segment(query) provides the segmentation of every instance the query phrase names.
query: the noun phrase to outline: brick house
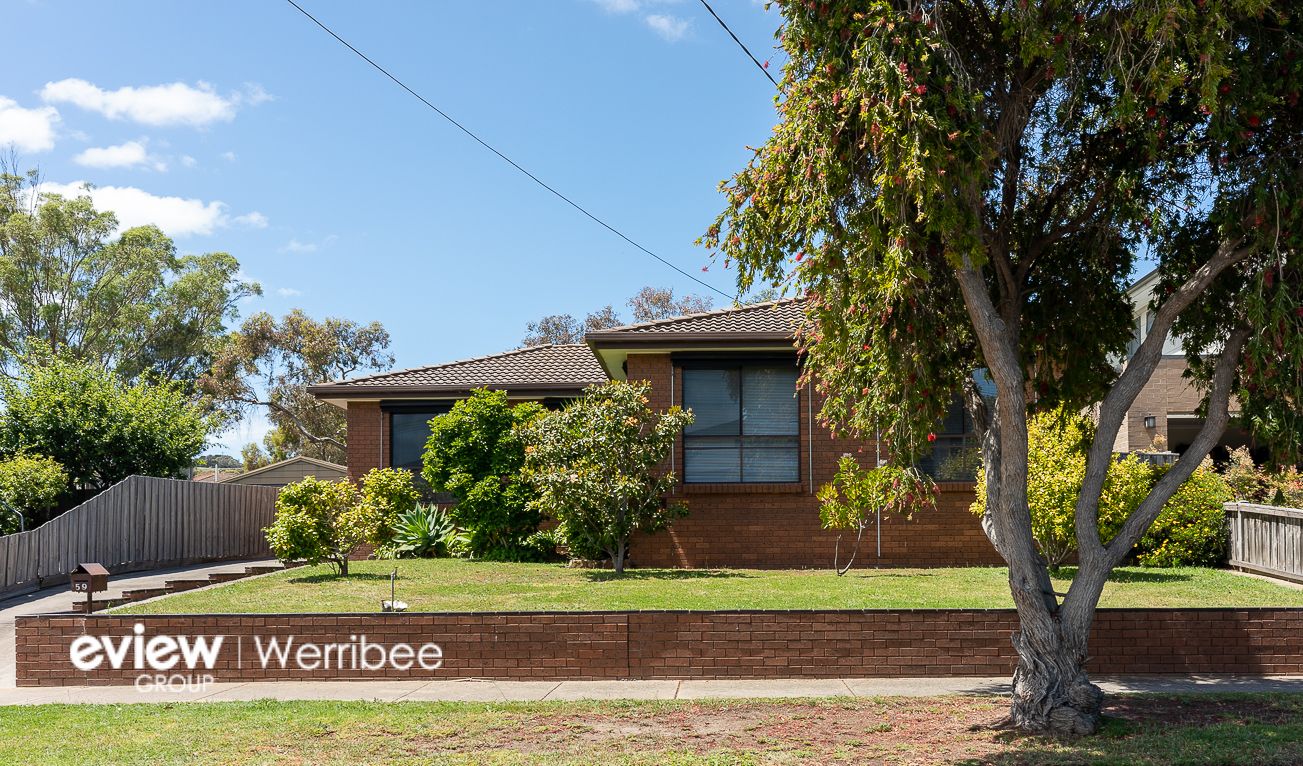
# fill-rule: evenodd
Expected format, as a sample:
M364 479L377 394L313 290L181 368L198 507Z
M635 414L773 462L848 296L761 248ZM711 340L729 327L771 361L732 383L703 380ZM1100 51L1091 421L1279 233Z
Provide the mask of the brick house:
M1203 395L1184 376L1188 367L1180 338L1169 337L1164 345L1161 361L1128 412L1114 445L1115 452L1132 452L1148 448L1156 437L1161 437L1172 452L1181 453L1190 445L1205 421L1198 411ZM1150 305L1158 279L1158 271L1154 270L1136 281L1128 291L1134 307L1133 336L1128 348L1128 359L1145 339L1154 320L1154 313ZM1251 436L1241 427L1232 423L1211 455L1218 461L1224 460L1229 449L1252 444ZM1231 407L1232 416L1236 414L1237 403L1232 398ZM1255 455L1261 461L1266 455Z
M579 395L586 386L611 379L650 381L656 410L679 404L693 409L697 421L681 436L668 466L680 478L675 493L685 500L691 513L666 532L634 540L630 559L640 566L831 566L839 533L822 529L815 491L832 477L841 454L862 451L869 460L875 444L833 439L814 419L820 405L808 386L796 391L798 363L792 335L802 313L799 301L788 299L591 332L584 344L539 346L445 364L391 372L310 387L312 394L348 411L348 472L355 480L372 467L393 466L418 470L429 421L480 386L506 391L512 401L536 400L553 407ZM938 431L937 452L923 465L939 479L940 501L937 511L917 514L912 521L884 516L878 529L867 529L858 560L863 566L921 566L999 564L999 560L969 508L974 496L972 477L953 467L964 462L946 459L972 450L971 423L958 407ZM853 542L854 533L842 533L843 561Z

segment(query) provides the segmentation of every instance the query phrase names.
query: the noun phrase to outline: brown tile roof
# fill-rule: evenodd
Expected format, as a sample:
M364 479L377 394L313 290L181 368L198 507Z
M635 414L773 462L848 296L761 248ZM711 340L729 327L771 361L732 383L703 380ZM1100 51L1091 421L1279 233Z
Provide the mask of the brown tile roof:
M488 387L496 389L537 391L541 393L578 391L585 387L608 379L590 349L584 344L549 345L531 347L438 365L401 370L309 387L310 392L323 398L374 394L457 393L480 387Z
M690 338L694 340L791 340L803 315L803 299L789 298L650 322L628 325L590 333L585 337L589 342L604 345L618 345L621 340L643 342L659 339L669 340Z

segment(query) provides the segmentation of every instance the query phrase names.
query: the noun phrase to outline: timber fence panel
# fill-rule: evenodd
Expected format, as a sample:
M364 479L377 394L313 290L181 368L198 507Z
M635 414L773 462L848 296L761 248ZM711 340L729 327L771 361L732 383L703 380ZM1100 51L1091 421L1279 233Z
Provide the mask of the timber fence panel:
M276 487L218 484L132 476L36 529L0 537L0 596L66 581L70 570L81 562L100 562L115 573L205 561L271 556L261 530L273 521Z
M1298 509L1242 503L1229 503L1225 505L1230 528L1230 548L1229 565L1240 569L1303 583L1303 509Z

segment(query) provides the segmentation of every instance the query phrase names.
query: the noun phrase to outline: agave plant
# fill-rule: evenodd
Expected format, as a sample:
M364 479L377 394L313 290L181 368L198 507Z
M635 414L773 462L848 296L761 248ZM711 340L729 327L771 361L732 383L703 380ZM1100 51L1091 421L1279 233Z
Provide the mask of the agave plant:
M384 552L387 558L427 558L448 556L463 547L464 534L457 530L448 512L433 505L420 505L400 516L395 526L393 540Z

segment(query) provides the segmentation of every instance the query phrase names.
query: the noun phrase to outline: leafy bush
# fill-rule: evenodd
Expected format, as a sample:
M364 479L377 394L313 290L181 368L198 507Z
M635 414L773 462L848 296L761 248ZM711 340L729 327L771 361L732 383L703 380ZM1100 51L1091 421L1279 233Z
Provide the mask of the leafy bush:
M563 530L559 526L537 531L525 540L525 547L530 550L533 560L540 561L554 561L559 560L560 556L558 549L567 546L567 540Z
M1303 508L1303 475L1293 466L1285 467L1275 472L1268 472L1254 463L1249 451L1245 446L1232 451L1224 473L1225 478L1234 494L1235 499L1244 502L1299 508Z
M1095 424L1085 416L1074 412L1054 411L1036 414L1028 423L1028 495L1033 536L1042 555L1051 567L1059 567L1076 549L1075 506L1085 476L1087 447L1095 434ZM1099 523L1102 540L1111 539L1132 509L1136 507L1153 485L1153 469L1133 455L1111 465L1099 505ZM985 472L980 469L977 473L977 496L971 510L978 515L984 514L986 498Z
M361 500L378 518L375 535L370 541L379 546L391 541L400 519L417 508L419 494L413 483L413 476L409 471L398 468L377 468L367 472L361 479Z
M935 483L915 467L901 468L889 465L865 469L851 455L844 455L840 460L833 480L820 488L816 496L821 503L820 515L824 528L856 530L857 535L855 545L844 568L835 560L834 565L839 575L844 575L850 568L858 554L859 546L863 532L879 511L886 513L898 513L908 518L916 510L922 508L935 509L936 493Z
M1206 460L1175 493L1137 546L1137 558L1140 564L1147 566L1219 566L1227 560L1228 526L1223 504L1233 499L1233 493L1227 481L1213 470L1211 461Z
M68 489L69 483L68 475L62 465L52 458L35 455L19 455L0 462L0 499L25 517L29 529L48 519L49 512L55 509ZM8 534L19 530L18 520L6 511L0 511L0 534Z
M660 414L648 407L650 384L614 381L588 387L584 396L566 408L537 419L520 429L525 443L525 475L539 493L534 506L558 521L567 539L605 551L617 573L623 573L629 540L635 532L654 532L664 528L674 518L687 514L684 505L666 502L665 495L675 486L675 474L656 470L668 456L681 429L693 421L692 413L675 406Z
M275 520L264 532L274 554L281 560L303 559L312 564L328 562L342 575L348 575L348 558L362 543L375 539L381 519L374 506L363 502L358 488L346 480L330 482L309 477L283 488L277 497Z
M454 555L454 551L464 547L466 537L456 529L449 512L432 505L421 505L410 509L401 515L393 526L388 541L376 551L381 558L433 558Z
M449 492L457 500L451 511L454 523L469 535L469 550L475 557L504 560L529 559L531 554L523 542L537 530L542 517L533 504L537 494L521 475L524 458L524 447L515 429L545 412L540 404L533 401L510 406L505 392L477 389L470 397L455 404L451 412L431 419L431 432L423 458L423 476L435 492Z
M16 378L0 382L0 395L6 406L0 421L0 454L12 455L22 453L46 455L63 465L73 485L99 491L134 474L180 478L203 449L212 424L199 407L176 385L127 384L111 373L94 366L36 352L23 358Z

